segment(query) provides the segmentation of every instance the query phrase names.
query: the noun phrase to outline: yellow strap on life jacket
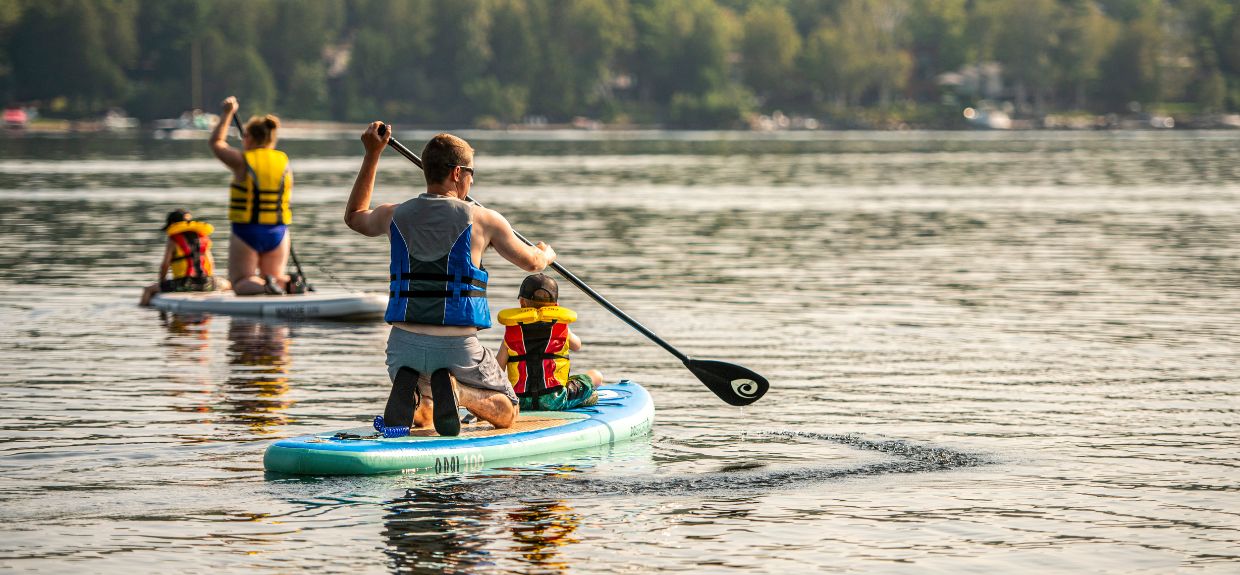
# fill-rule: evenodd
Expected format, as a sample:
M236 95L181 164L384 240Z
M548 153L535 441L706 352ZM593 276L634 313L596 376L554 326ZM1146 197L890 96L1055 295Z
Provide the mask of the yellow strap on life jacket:
M214 229L212 225L204 222L194 221L185 221L172 224L166 229L167 236L171 236L189 231L197 232L205 236L208 236L213 233Z
M564 324L576 322L577 315L574 311L558 306L547 306L539 308L516 308L499 311L498 318L499 324L507 326L554 321Z
M288 168L288 156L282 152L267 148L259 148L245 151L246 177L242 184L233 183L230 188L230 202L229 219L233 222L271 225L280 224L288 224L292 221L289 200L294 179Z

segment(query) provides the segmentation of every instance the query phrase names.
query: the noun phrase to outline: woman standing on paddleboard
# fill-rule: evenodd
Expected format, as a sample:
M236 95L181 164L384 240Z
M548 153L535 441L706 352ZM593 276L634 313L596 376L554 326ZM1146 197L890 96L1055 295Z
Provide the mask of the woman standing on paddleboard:
M303 278L285 273L291 245L288 230L291 217L289 201L293 185L293 177L288 167L288 155L275 149L279 121L275 116L253 117L245 124L242 136L243 151L226 144L227 131L239 105L234 96L222 101L222 116L211 134L210 147L216 157L234 172L230 190L229 218L232 223L228 259L228 277L238 295L305 293L306 285Z

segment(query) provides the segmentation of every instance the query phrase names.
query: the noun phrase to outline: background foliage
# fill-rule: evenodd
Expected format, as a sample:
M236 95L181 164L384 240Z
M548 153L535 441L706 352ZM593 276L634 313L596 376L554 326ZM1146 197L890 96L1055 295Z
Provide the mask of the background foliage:
M0 0L0 99L37 103L44 114L84 118L118 105L144 120L175 116L196 105L213 111L224 96L235 93L249 112L271 111L294 118L497 126L527 120L560 123L582 116L609 122L665 123L691 127L730 126L758 110L815 115L867 108L956 106L987 96L1015 102L1018 113L1039 114L1056 110L1127 111L1131 103L1173 103L1202 112L1240 110L1240 0ZM940 74L998 62L1003 88L997 93L941 88Z

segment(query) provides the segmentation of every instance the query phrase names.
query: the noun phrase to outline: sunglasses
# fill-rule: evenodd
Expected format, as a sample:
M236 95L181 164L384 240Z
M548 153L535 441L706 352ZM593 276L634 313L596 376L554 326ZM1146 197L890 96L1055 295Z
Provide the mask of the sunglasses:
M466 171L470 174L471 178L474 177L474 169L473 167L458 165L448 164L444 164L448 167L455 168L460 168Z

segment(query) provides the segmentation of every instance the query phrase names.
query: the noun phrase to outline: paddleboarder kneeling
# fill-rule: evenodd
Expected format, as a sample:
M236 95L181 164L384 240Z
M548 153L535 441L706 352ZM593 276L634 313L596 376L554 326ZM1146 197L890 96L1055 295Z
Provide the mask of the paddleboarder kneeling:
M245 124L242 136L243 150L234 149L226 143L228 127L239 105L234 96L222 101L222 117L211 133L210 147L215 156L234 172L230 190L229 218L232 224L229 248L228 274L237 295L303 293L308 289L305 279L298 274L285 274L291 247L288 228L291 218L289 202L293 186L293 177L288 167L288 155L275 149L279 122L275 116L253 117Z
M380 136L381 122L373 122L361 137L366 153L346 208L345 221L350 228L368 237L388 235L391 248L390 291L385 320L393 325L388 341L386 362L393 386L383 417L376 418L375 427L389 437L406 435L410 426L423 427L430 419L439 435L460 435L458 404L497 428L511 428L517 417L519 400L510 383L501 375L495 353L479 344L477 330L491 327L486 291L488 275L482 265L482 252L491 247L502 257L525 271L538 272L555 260L556 254L548 245L527 246L517 238L508 221L498 213L465 201L473 181L473 150L462 138L440 133L427 143L422 154L426 192L405 202L369 208L378 162L391 134L385 130Z
M595 405L599 399L595 388L602 383L601 373L591 369L584 374L569 376L569 352L581 350L581 340L567 327L577 319L577 313L558 305L558 285L554 279L544 274L536 274L527 277L521 286L518 300L521 307L499 311L498 320L506 329L505 336L497 355L500 368L505 369L519 399L521 410L560 411Z
M204 292L229 289L230 282L213 276L214 262L209 250L212 244L209 238L214 229L210 224L193 220L191 214L181 208L167 214L164 230L167 236L165 253L161 262L158 283L145 287L139 305L147 306L154 295L166 292ZM172 279L165 279L169 271L173 275Z

